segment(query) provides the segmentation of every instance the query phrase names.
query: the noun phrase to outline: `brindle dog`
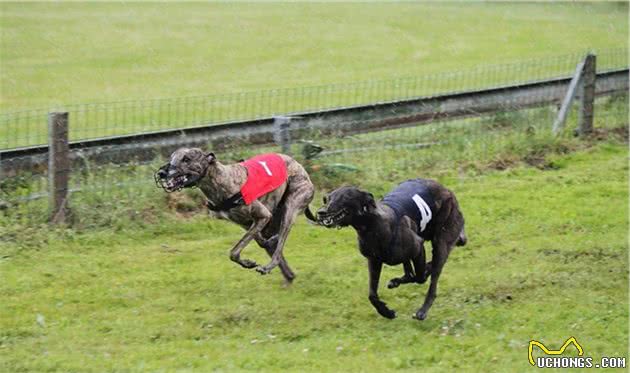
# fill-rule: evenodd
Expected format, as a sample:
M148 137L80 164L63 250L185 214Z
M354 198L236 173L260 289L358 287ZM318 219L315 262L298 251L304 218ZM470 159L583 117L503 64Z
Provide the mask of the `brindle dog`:
M306 171L297 161L286 155L280 155L286 163L288 177L284 184L256 200L249 205L241 204L235 206L225 202L237 194L247 178L247 169L239 163L227 165L219 162L213 153L206 153L197 148L180 148L171 155L169 163L161 167L155 174L156 182L168 192L171 192L195 186L200 188L208 200L209 206L218 206L218 215L235 223L246 229L246 233L230 251L230 259L246 268L255 268L260 274L267 274L278 264L284 277L289 284L296 277L283 255L283 249L289 232L299 213L303 212L311 221L316 219L307 207L314 197L314 187ZM253 238L270 255L271 261L266 265L260 266L254 261L240 257L241 252ZM226 206L222 211L221 206Z
M390 265L404 264L404 276L390 280L387 288L394 288L406 283L424 283L431 276L430 286L423 305L415 314L414 318L424 320L437 295L437 282L449 254L455 245L462 246L467 242L464 230L464 219L454 194L438 183L431 180L417 179L427 186L435 202L436 211L433 216L434 232L430 238L432 245L432 261L425 264L424 240L418 233L418 223L406 215L398 219L393 209L381 201L376 202L372 194L353 187L340 187L323 198L325 206L317 211L319 224L330 228L352 226L357 232L360 253L367 258L369 274L369 300L380 315L392 319L396 317L396 313L380 300L378 294L378 285L383 263Z

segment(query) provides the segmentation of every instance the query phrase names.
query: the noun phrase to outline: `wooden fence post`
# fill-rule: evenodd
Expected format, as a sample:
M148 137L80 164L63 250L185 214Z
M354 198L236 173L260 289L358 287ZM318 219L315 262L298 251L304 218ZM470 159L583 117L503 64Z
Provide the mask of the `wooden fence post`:
M9 204L0 198L0 211L5 210L9 208ZM4 168L2 162L2 156L0 153L0 182L2 181L4 177L3 174L3 170Z
M291 155L291 135L290 131L291 121L291 117L276 116L274 119L274 138L276 143L281 146L282 153L287 155Z
M594 106L596 75L596 56L590 53L586 56L582 75L583 73L582 82L581 95L578 125L577 131L580 136L589 134L593 129Z
M48 169L49 177L49 205L51 213L50 220L52 224L64 223L66 218L68 193L68 185L70 170L68 132L68 112L54 112L49 114L48 118L49 146L49 165Z
M584 65L586 60L582 60L577 66L575 71L571 80L568 88L555 121L552 128L554 135L558 135L563 129L571 107L573 101L576 96L580 86L582 83Z

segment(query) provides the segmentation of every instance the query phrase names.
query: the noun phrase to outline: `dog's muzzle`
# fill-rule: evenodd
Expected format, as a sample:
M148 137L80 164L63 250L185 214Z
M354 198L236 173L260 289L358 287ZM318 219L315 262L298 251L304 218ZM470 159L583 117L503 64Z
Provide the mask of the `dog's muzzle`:
M347 211L344 209L334 212L330 213L326 211L318 211L317 216L318 223L328 228L336 227L340 228L339 224L342 219L347 215Z
M169 193L178 191L186 187L192 186L195 182L188 177L188 176L175 173L169 172L169 164L166 164L158 169L154 174L154 179L157 186L161 188L165 191Z

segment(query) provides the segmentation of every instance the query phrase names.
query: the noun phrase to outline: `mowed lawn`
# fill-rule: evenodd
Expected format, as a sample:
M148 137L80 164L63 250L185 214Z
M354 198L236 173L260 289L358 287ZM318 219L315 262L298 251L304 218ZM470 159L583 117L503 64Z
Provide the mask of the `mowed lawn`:
M401 268L387 268L382 277L380 296L399 314L395 321L379 317L367 301L367 266L357 250L353 230L328 230L306 224L302 217L290 237L285 253L298 276L293 286L283 287L278 270L264 277L230 263L227 251L243 232L229 223L201 217L129 231L77 234L65 233L64 239L52 237L47 247L17 251L8 248L0 261L0 372L45 371L338 371L521 372L533 370L527 359L528 342L535 338L554 350L572 335L583 345L585 356L628 356L628 156L627 145L603 144L570 155L552 156L549 170L526 167L491 172L468 178L446 177L442 180L456 192L467 220L468 246L454 250L443 272L437 299L426 321L418 322L410 316L421 304L428 285L406 285L394 290L385 289L386 280L401 273ZM262 262L267 259L261 250L250 244L244 255ZM570 347L566 354L577 354Z
M48 108L63 104L219 94L252 90L350 82L361 80L421 75L581 51L626 47L628 42L628 7L625 3L593 4L571 3L536 4L516 3L481 3L303 4L235 3L229 4L176 3L0 3L0 46L0 112L35 108Z

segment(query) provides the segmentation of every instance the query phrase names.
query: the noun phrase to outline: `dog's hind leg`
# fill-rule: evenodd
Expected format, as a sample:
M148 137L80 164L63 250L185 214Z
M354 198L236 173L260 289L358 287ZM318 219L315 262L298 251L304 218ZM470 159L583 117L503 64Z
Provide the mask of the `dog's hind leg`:
M430 273L431 262L426 263L426 259L425 255L424 246L422 246L420 252L412 260L416 274L415 278L415 282L421 284L425 283Z
M257 235L255 238L259 246L265 249L265 250L271 258L276 249L278 240L278 235L276 234L266 240L262 235ZM289 266L286 260L282 254L278 265L284 278L287 283L291 283L295 278L295 274Z
M425 298L424 304L422 306L416 313L414 317L420 320L426 319L428 312L432 305L437 295L437 284L442 270L448 256L449 249L446 243L433 241L431 245L434 245L433 252L433 256L431 264L431 279L429 289Z
M416 282L416 276L413 270L412 265L410 261L406 261L403 263L404 271L404 276L396 278L392 278L388 283L387 287L390 289L396 288L402 284Z
M422 282L419 283L424 283L430 276L432 272L432 261L430 261L426 263L423 277Z
M437 295L437 282L448 257L453 248L459 243L461 245L465 244L466 238L464 231L464 219L456 199L449 191L449 195L444 201L443 206L444 212L440 211L436 220L436 232L432 241L432 261L427 266L426 273L430 273L431 279L429 288L423 305L416 313L414 317L420 320L426 319L428 312L432 305Z
M417 283L421 284L426 282L427 277L425 251L423 238L417 237L415 249L417 250L410 254L414 256L410 260L403 263L405 273L403 277L391 279L388 284L388 288L397 288L400 284L413 283Z

